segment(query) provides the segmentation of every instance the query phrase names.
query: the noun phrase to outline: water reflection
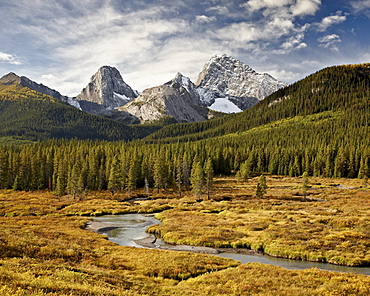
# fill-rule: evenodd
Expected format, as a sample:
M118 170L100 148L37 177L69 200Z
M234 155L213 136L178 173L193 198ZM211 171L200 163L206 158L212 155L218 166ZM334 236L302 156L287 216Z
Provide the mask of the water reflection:
M113 215L98 217L94 219L94 221L112 224L123 228L118 228L102 233L108 236L109 240L123 246L142 247L134 242L134 240L145 238L149 235L145 232L148 227L155 224L160 224L160 221L151 216L146 216L139 214L127 214L123 215ZM370 275L370 267L348 267L316 262L311 262L276 258L260 255L252 255L228 253L220 253L219 256L240 261L243 263L255 262L280 266L287 269L299 269L318 268L323 270L345 272L360 273ZM162 240L158 240L155 245L163 244Z

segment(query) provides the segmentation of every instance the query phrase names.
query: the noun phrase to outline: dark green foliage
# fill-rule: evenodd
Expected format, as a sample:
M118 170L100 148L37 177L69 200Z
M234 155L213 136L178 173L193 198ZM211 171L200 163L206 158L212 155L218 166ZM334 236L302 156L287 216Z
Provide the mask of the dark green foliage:
M93 139L113 141L120 140L126 141L147 136L150 133L162 127L162 125L134 126L128 126L122 123L109 119L85 113L52 97L35 92L25 87L21 88L14 85L0 85L0 137L9 137L17 139L29 140L33 141L54 138L64 138Z
M366 111L357 118L351 118L351 121L345 120L341 123L344 129L347 125L366 126L370 123L369 117L370 105L369 101L370 93L370 64L362 64L360 65L331 67L320 71L304 79L274 93L255 106L241 113L229 115L215 120L166 126L162 129L150 135L145 139L148 141L159 140L168 142L173 141L193 141L233 133L245 131L255 127L296 116L305 116L327 111L342 111L347 112L346 116L352 116L359 111Z
M262 198L266 192L267 187L266 180L265 176L263 175L262 175L258 178L258 182L256 188L256 195L258 198Z
M64 140L53 140L22 145L0 144L0 188L17 188L21 190L52 189L59 195L90 190L110 189L113 193L118 190L126 189L130 191L138 187L162 189L176 186L179 192L189 189L190 171L192 187L201 192L204 181L204 172L211 162L214 175L227 175L237 173L243 179L267 173L280 175L301 176L305 171L310 176L317 176L355 178L367 178L370 173L370 139L369 135L370 113L370 81L368 75L368 64L356 66L345 66L328 68L272 95L255 107L242 113L228 116L216 120L191 124L181 124L164 127L161 131L163 137L182 135L162 140L155 140L159 133L154 134L150 141L115 142ZM104 122L102 126L102 135L110 132ZM46 101L51 105L52 99L42 97L41 101ZM204 137L208 138L196 141L182 141ZM57 106L71 108L59 102ZM95 116L93 120L107 120ZM88 128L80 133L90 133ZM13 118L16 127L18 118ZM0 125L0 134L5 128ZM59 128L49 125L50 129ZM115 134L121 132L113 129ZM117 126L121 124L112 122Z

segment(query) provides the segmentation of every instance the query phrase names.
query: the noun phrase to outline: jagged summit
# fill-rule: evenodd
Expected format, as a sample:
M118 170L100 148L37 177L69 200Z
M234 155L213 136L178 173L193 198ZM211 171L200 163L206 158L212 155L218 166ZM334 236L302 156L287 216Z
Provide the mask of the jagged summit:
M204 66L202 71L201 71L195 84L200 88L214 92L221 97L231 96L236 97L252 97L261 100L273 92L287 85L286 84L277 80L270 75L265 73L263 74L258 73L249 66L240 61L225 54L213 56Z
M141 122L151 122L168 116L179 122L188 122L205 120L214 116L216 111L224 113L233 113L240 112L253 106L266 97L286 84L277 80L268 74L260 74L244 63L226 54L219 54L212 57L204 66L195 84L187 77L178 72L173 79L159 86L146 89L140 95L124 82L120 73L114 66L102 66L91 78L89 83L76 98L69 98L52 89L32 81L25 77L18 77L15 73L10 73L2 78L5 83L17 82L32 89L57 98L88 113L105 116L128 123Z
M121 109L139 118L141 122L150 122L167 117L171 117L178 122L187 122L202 121L208 119L209 112L207 109L201 106L200 98L195 86L188 77L186 77L180 73L177 73L174 79L162 85L144 90L138 97L127 104Z
M124 82L119 71L115 67L107 66L102 66L97 72L96 74L92 76L90 82L82 91L76 98L80 101L86 101L95 103L107 108L113 108L121 106L125 104L133 98L137 97L137 93L131 89L131 87Z

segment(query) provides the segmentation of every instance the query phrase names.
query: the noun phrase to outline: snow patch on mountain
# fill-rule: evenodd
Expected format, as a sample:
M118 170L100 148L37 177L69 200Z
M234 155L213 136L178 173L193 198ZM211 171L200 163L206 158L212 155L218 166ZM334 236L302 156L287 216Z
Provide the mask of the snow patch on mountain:
M242 110L232 102L225 98L217 98L211 106L209 106L209 109L220 112L227 113L235 113L242 112Z
M214 56L204 65L203 69L200 73L196 82L198 92L204 105L208 106L212 105L217 98L224 98L234 103L239 109L244 110L251 107L267 96L279 89L288 85L277 80L267 73L261 74L254 71L250 66L246 65L240 61L224 54Z
M67 103L72 106L80 110L82 110L82 109L78 100L77 101L75 97L67 97Z

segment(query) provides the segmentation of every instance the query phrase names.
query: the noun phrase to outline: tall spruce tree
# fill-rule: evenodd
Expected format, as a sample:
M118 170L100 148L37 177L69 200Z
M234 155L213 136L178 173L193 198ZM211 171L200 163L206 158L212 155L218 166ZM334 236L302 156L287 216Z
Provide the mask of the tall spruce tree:
M211 158L208 158L206 162L204 171L205 173L205 183L207 196L207 200L211 199L210 198L211 192L213 186L213 182L214 172L212 160Z
M262 198L266 192L266 190L268 187L266 183L266 179L264 175L260 175L260 177L258 179L256 190L256 195L258 198Z
M190 181L192 186L192 191L196 196L198 200L202 198L201 197L203 191L204 179L204 175L203 168L197 156L196 156L193 161L191 173L190 177Z
M306 172L304 172L302 176L302 191L304 199L306 199L307 195L307 191L309 186L308 187L309 182L308 177L308 173Z

